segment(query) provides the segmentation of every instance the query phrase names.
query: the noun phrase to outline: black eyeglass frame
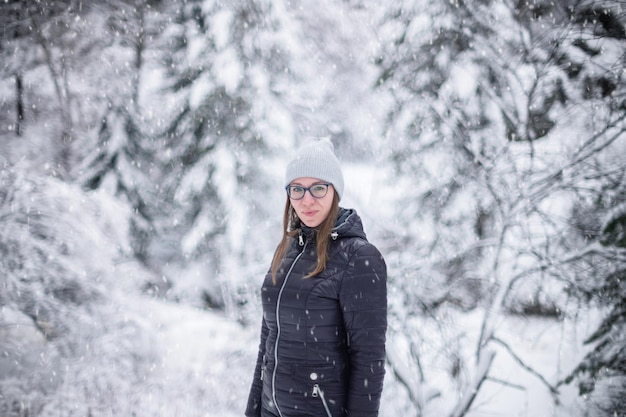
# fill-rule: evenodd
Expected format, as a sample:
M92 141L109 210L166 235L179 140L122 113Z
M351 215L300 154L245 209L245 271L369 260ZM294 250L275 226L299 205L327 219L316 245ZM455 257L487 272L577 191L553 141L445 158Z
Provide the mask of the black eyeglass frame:
M285 188L288 197L293 200L299 200L303 199L307 191L308 191L310 195L314 198L319 199L326 197L329 187L333 183L316 183L309 187L305 187L300 185L287 185ZM325 191L323 195L319 196L314 195L311 189L317 186L325 186ZM298 188L303 189L303 195L299 198L295 198L291 196L291 188Z

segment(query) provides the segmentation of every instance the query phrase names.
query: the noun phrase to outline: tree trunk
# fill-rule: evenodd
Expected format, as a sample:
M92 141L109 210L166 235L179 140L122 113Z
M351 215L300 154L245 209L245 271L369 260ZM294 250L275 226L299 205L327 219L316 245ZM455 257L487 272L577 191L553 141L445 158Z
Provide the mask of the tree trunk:
M133 105L136 112L139 113L139 97L140 91L141 73L143 62L143 54L145 46L145 10L146 4L142 3L136 10L139 29L136 34L135 43L135 68L133 92Z
M17 113L15 130L17 137L22 135L24 115L24 95L23 82L21 74L19 72L15 74L16 88L16 111Z

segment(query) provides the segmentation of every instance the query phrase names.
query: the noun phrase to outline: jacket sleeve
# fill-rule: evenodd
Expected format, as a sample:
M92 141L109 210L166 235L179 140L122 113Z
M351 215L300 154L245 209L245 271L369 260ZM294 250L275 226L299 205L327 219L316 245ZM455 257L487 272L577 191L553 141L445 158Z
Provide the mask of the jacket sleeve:
M249 394L245 415L247 417L261 417L261 404L263 385L262 377L261 373L262 373L263 360L265 352L265 344L268 333L268 327L266 326L265 319L262 319L261 333L257 360L252 383Z
M350 375L347 405L347 416L376 417L378 413L385 372L385 348L387 321L387 292L386 288L387 274L386 265L381 253L369 243L359 247L349 262L341 283L340 298L344 323L348 336L350 363Z

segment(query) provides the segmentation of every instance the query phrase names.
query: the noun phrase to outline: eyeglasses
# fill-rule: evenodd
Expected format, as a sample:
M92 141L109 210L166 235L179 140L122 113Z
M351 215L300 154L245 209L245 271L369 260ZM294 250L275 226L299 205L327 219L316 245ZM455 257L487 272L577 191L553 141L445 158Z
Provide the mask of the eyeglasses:
M333 184L329 183L320 183L318 184L314 184L309 187L305 187L297 185L289 185L285 187L288 195L291 199L295 200L299 200L303 198L308 190L312 197L319 199L325 197L327 194L329 186Z

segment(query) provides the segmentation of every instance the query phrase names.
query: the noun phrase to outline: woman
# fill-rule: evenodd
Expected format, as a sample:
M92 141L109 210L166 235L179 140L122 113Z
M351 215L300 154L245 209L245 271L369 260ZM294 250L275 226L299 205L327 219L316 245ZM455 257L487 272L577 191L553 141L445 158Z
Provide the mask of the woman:
M386 265L379 251L367 241L360 218L354 210L339 207L344 185L342 172L329 139L314 139L306 142L287 166L285 180L287 196L283 222L283 236L277 248L269 271L262 285L263 318L258 357L245 415L249 417L333 416L376 417L378 413L384 374L387 301L386 294Z

